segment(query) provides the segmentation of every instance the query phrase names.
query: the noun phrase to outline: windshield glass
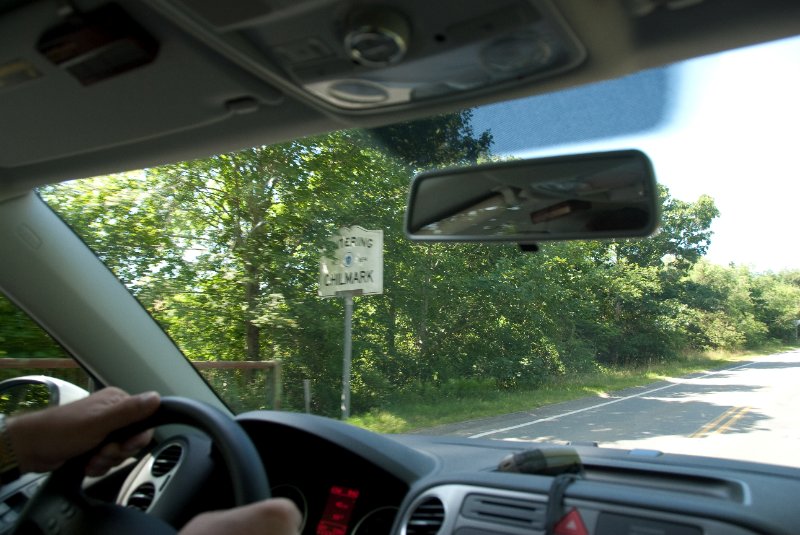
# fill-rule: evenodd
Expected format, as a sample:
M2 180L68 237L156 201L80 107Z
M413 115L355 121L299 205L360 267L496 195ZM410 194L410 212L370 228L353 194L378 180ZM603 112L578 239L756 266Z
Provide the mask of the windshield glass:
M157 168L74 181L41 189L41 194L129 288L234 411L275 408L349 418L352 423L387 432L413 431L515 440L591 441L606 446L643 448L790 463L795 456L775 454L798 445L800 418L791 409L800 354L794 351L800 314L800 257L794 253L794 202L800 193L795 165L800 40L794 39L694 60L599 84L366 131L349 130ZM537 253L523 252L514 244L413 244L402 235L402 224L409 181L420 170L510 158L546 156L637 148L651 157L661 189L662 228L649 239L546 244ZM322 287L343 283L320 258L326 255L345 268L367 262L379 242L351 228L380 231L382 268L353 269L348 277L375 284L361 296L349 297ZM351 311L352 335L344 335Z

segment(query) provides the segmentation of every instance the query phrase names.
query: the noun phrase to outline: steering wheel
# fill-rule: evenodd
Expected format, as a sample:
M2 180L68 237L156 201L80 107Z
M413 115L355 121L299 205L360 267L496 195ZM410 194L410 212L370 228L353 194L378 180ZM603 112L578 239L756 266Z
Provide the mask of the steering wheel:
M17 533L99 534L136 535L143 533L150 535L176 534L175 528L160 519L137 510L91 500L84 495L81 488L86 463L94 452L70 460L53 472L36 495L32 497L21 513ZM245 505L270 497L268 482L261 459L250 438L235 421L218 409L191 399L176 397L163 397L159 408L151 417L109 435L107 442L119 441L150 428L168 424L185 424L205 432L216 446L229 472L236 506Z

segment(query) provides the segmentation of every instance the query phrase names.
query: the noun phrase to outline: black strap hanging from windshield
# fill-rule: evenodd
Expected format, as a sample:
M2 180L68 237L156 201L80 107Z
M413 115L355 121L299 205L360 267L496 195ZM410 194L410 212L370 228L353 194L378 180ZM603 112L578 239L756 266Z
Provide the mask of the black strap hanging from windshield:
M553 535L555 526L564 517L564 510L563 505L564 497L567 487L575 481L580 479L580 475L569 473L567 474L561 474L555 477L553 482L550 487L548 494L548 498L545 522L546 531L546 535Z

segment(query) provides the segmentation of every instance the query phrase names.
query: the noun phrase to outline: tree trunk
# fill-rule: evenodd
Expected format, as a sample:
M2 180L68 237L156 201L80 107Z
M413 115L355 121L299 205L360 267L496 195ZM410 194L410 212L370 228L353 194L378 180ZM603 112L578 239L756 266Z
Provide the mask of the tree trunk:
M420 290L421 296L421 303L418 326L417 347L418 353L417 357L418 361L418 379L424 381L427 377L427 373L429 365L427 354L428 352L428 319L430 303L430 291L432 277L429 255L428 254L422 263L425 270L423 279Z
M387 350L387 356L396 362L397 354L396 344L397 328L397 310L393 300L390 299L388 305L388 323L385 338L385 343Z
M244 283L244 289L246 309L245 322L245 359L251 361L257 361L261 360L260 347L260 328L252 322L256 316L259 293L258 272L257 268L251 264L245 264L246 279Z

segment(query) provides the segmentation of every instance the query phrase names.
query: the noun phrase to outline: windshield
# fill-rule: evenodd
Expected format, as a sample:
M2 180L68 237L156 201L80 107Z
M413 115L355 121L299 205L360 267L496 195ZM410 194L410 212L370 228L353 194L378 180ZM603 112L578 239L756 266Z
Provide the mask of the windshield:
M515 440L588 441L611 447L642 448L789 463L795 457L775 453L797 447L800 419L791 409L800 354L795 351L800 313L800 257L794 253L797 181L796 146L799 39L794 39L694 60L599 84L366 131L350 130L150 169L68 182L39 192L129 288L234 411L264 408L312 412L387 432L420 432ZM662 219L660 231L647 240L585 241L547 244L533 254L513 245L411 243L403 236L402 223L409 182L417 171L496 160L615 150L639 149L651 157L660 186ZM342 283L322 257L346 268L364 262L348 276L374 284L355 298L323 286ZM381 269L370 263L378 242L352 228L381 231Z

